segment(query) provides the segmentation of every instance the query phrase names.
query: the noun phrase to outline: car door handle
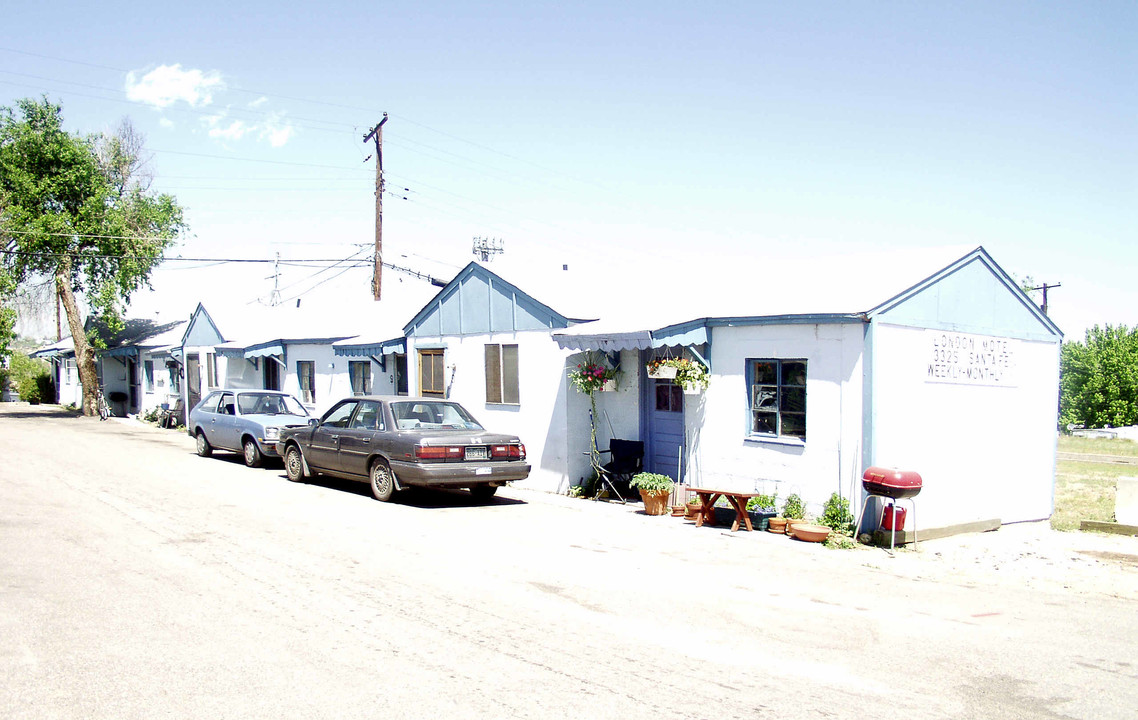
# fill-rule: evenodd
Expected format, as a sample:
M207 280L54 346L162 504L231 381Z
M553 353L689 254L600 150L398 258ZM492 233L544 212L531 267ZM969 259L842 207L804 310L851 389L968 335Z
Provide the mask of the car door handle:
M366 438L361 438L361 443L366 444L370 443L370 438L368 438L364 437Z

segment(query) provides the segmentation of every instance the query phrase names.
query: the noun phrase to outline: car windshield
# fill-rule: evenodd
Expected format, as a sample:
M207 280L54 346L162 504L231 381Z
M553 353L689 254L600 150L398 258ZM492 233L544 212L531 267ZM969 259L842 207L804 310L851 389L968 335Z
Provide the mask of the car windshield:
M289 395L281 395L269 393L240 393L238 397L238 408L242 415L254 414L307 416L307 412L298 400Z
M410 401L392 403L392 410L398 429L414 429L418 428L435 429L450 429L483 430L482 426L461 406L456 403L437 401Z

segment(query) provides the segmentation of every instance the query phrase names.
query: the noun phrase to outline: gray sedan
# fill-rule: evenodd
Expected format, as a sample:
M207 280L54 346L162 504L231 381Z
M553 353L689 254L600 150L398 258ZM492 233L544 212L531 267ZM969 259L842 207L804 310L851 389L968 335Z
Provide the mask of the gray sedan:
M279 391L263 390L216 390L204 397L190 412L187 431L195 436L197 453L205 458L211 455L214 449L227 450L242 454L246 466L255 467L262 465L265 457L278 457L277 444L282 428L305 424L309 418L308 410L293 396Z
M318 420L312 419L307 426L283 430L280 438L288 478L295 482L313 474L328 475L370 483L374 496L381 501L389 501L395 492L406 486L450 487L467 488L476 497L487 499L504 483L527 478L530 470L525 449L518 436L488 432L458 403L440 399L397 396L390 397L371 396L343 399Z

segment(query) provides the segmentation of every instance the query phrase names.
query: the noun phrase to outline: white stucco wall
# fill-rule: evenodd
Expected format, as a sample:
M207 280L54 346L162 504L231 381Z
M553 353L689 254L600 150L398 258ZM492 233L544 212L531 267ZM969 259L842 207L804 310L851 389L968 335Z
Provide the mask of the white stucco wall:
M812 513L820 513L824 502L836 491L847 498L860 489L861 458L862 360L863 324L762 325L714 328L711 355L712 379L703 399L687 402L689 455L688 484L742 491L777 492L780 502L793 492L802 496ZM803 359L807 360L806 441L748 438L750 420L746 368L747 359Z
M598 450L607 450L610 439L640 440L639 400L640 394L640 356L638 351L621 351L620 356L620 376L615 390L595 393L597 413L596 424ZM589 455L591 437L589 419L590 406L589 395L578 392L566 378L568 370L585 360L586 353L575 353L566 357L561 370L563 391L565 395L567 441L568 445L567 474L570 484L580 484L591 476L593 472ZM599 457L603 463L609 461L612 457L604 453Z
M140 384L140 414L144 414L168 402L171 408L176 401L178 394L171 377L171 370L166 367L166 354L156 356L143 350L140 354L139 366ZM153 383L148 387L145 368L146 361L153 362Z
M954 333L878 324L873 339L873 464L915 470L923 476L923 490L916 498L918 529L990 519L1010 522L1047 519L1052 513L1058 391L1059 344ZM949 347L956 352L955 363L941 363L929 373L942 337L958 337L969 347ZM984 380L968 380L967 368L983 368L995 361L997 372ZM982 340L991 340L992 355L969 364L967 354L983 352Z
M517 434L526 446L528 460L532 469L528 479L519 484L528 488L552 492L565 492L567 484L567 420L564 371L566 351L560 349L545 331L523 331L445 337L417 336L408 339L408 389L411 395L419 394L417 348L445 346L444 363L450 398L465 406L489 431ZM520 404L486 403L485 368L485 346L489 344L518 344Z

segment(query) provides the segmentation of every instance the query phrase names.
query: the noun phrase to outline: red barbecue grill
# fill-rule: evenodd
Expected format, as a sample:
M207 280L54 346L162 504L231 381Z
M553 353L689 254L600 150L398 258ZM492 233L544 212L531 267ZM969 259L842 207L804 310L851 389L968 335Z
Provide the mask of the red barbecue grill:
M861 523L864 519L865 508L871 497L876 496L890 499L895 502L907 498L912 506L914 531L914 544L916 541L915 496L920 493L924 482L917 472L873 466L866 469L863 475L863 488L867 494L863 502L860 518L855 528L855 535L860 531ZM891 533L891 550L894 546L898 522L889 522ZM886 511L894 510L897 514L888 519L903 522L903 507L898 513L892 504Z

